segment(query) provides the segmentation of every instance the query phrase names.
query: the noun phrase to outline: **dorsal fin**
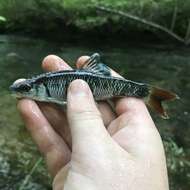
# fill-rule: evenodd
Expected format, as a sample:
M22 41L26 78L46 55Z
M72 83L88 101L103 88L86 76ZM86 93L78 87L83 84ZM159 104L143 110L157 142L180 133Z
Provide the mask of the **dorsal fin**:
M105 64L101 63L100 59L100 55L98 53L94 53L83 65L81 68L82 69L87 70L94 73L107 76L111 76L111 69L107 66Z

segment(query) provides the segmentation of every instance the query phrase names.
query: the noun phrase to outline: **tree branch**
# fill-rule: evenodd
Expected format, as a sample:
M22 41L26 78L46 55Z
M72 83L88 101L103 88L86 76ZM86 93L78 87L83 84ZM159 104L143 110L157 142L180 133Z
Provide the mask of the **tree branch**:
M185 37L185 41L188 46L190 42L190 18L188 21L188 25Z
M176 40L186 45L189 45L186 43L189 43L185 40L186 39L182 37L175 33L169 29L163 26L153 22L139 17L131 14L109 8L101 6L96 6L97 10L105 12L119 15L135 21L148 26L156 29L161 31L162 32L163 32L170 36Z
M177 15L178 11L178 7L177 0L175 0L175 5L173 13L171 25L170 30L173 31L175 26Z

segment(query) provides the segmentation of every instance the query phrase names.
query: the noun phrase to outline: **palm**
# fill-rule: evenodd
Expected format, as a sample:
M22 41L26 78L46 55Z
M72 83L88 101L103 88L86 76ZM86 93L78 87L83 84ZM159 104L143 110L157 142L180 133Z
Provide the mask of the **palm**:
M72 143L71 138L70 128L69 127L65 110L59 106L53 104L47 103L38 103L39 106L46 119L47 119L49 123L59 136L65 141L69 148L71 148ZM110 106L105 102L99 102L98 105L100 111L104 122L104 124L110 134L112 134L116 132L118 128L119 124L118 126L119 121L116 117L115 113L112 111Z
M45 117L48 121L50 126L55 130L58 135L57 138L61 137L62 141L57 140L59 139L55 139L55 141L61 143L57 146L63 147L63 141L67 144L69 151L67 151L67 157L65 154L65 149L62 149L61 153L60 151L59 153L59 157L56 158L56 162L55 165L51 163L46 163L49 165L50 171L53 176L56 176L56 179L59 179L63 180L63 175L64 177L68 167L64 167L69 163L70 159L69 160L70 156L72 144L71 145L72 142L70 130L68 123L66 114L64 110L58 106L52 104L40 103L39 105L41 110ZM97 104L101 111L102 117L104 121L105 126L110 134L113 135L120 128L122 128L119 124L120 117L119 119L115 117L115 115L112 111L108 104L104 102ZM63 157L65 157L69 158L65 162L65 158L63 161ZM58 168L56 163L60 163L59 167Z
M44 116L40 118L42 123L45 118L48 123L48 125L52 128L53 128L57 135L53 135L52 140L52 141L57 142L60 144L56 147L61 147L65 146L68 148L60 148L59 154L56 159L56 161L55 165L53 161L53 163L47 163L50 171L53 175L56 175L62 164L63 166L70 160L71 146L71 142L72 144L70 129L68 125L67 117L66 114L65 109L61 107L54 104L48 103L38 103L38 105ZM112 132L116 130L117 130L117 125L115 121L116 115L112 110L112 108L105 102L99 102L98 105L97 105L101 113L104 123L105 127ZM42 65L44 70L46 71L65 70L71 69L72 68L61 59L57 57L51 56L44 60ZM89 57L83 56L76 63L77 67L81 67L81 66L85 61ZM50 143L50 145L46 147L52 147L51 143L47 138L46 144ZM68 155L66 160L64 159L63 161L63 156L65 159L65 152ZM57 162L60 163L57 167ZM44 152L44 149L40 151ZM44 148L39 148L42 149ZM48 162L48 158L47 161Z
M138 165L131 159L123 159L130 154L132 159L133 155L134 157L143 151L144 147L148 150L154 143L157 147L159 136L154 127L152 133L152 138L149 139L147 138L143 145L141 142L146 137L146 131L141 131L138 129L142 128L142 124L145 118L143 114L141 118L137 118L136 113L140 111L146 115L146 109L144 103L141 101L132 98L129 100L130 104L136 104L137 108L132 114L125 109L126 103L125 99L121 99L116 106L117 112L120 116L109 118L109 123L106 127L108 132L119 147L121 147L123 151L118 151L122 153L121 154L113 148L109 154L108 158L113 158L118 161L121 160L121 162L124 160L125 169L122 174L125 179L129 181L133 180L126 170L131 170L131 168L135 168L134 172L138 170L141 171L141 170L147 172L144 168L148 167L146 165L147 160L144 159L143 167L138 168ZM75 181L76 189L79 187L83 189L86 184L82 187L80 182L84 180L84 177L87 184L90 176L92 177L94 181L99 181L100 179L94 177L94 172L98 166L94 165L93 157L93 153L91 157L90 151L86 151L82 156L74 153L75 160L66 164L67 165L63 164L54 179L55 189L57 189L56 185L58 184L65 185L69 190L73 181ZM105 124L105 119L110 114L111 110L106 103L101 102L97 107L103 107L104 111L102 114L102 118L104 118L104 122ZM83 165L88 166L88 172L87 176L79 175L79 170L83 175ZM156 150L152 155L154 160L160 159L159 156L160 152ZM146 123L148 128L153 126L152 119ZM117 171L119 171L119 176L122 172L123 164L121 168L117 164ZM75 165L75 162L82 164L80 170ZM64 127L62 123L59 123L60 128L70 127L68 125L64 125ZM134 131L139 131L139 134L134 133ZM70 136L70 132L68 131L67 135ZM66 141L65 136L61 137ZM140 176L141 175L146 175L141 172ZM113 174L117 176L117 172ZM141 143L141 147L139 147L140 142ZM112 111L112 117L114 114ZM66 129L62 130L66 132ZM67 141L71 143L71 140ZM85 161L88 157L87 162ZM101 160L103 163L105 161ZM151 157L151 154L148 156ZM117 149L120 150L120 148ZM79 182L79 184L76 183Z
M156 163L159 160L165 160L164 156L163 149L160 137L150 116L143 101L132 98L124 98L119 100L115 101L115 110L113 111L109 104L105 102L99 102L97 105L101 114L105 127L119 149L124 150L124 155L129 154L136 157L143 158L145 161L144 166L146 166L146 160L149 159L155 160ZM66 113L63 108L54 104L40 103L37 105L34 101L22 99L24 100L19 101L18 106L27 127L38 146L40 151L44 154L50 173L55 177L54 184L62 184L64 176L66 176L68 171L68 165L71 159L71 146L72 141ZM71 69L63 60L55 56L49 56L43 62L43 66L44 70L49 71ZM80 67L88 57L82 57L77 62L77 66ZM90 163L93 168L94 163ZM80 155L76 158L81 159Z

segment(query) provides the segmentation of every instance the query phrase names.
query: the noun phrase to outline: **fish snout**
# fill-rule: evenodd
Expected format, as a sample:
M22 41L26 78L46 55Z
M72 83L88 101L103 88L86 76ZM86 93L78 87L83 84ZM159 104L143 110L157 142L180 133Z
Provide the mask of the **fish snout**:
M21 85L22 87L22 83L27 80L25 79L18 79L14 82L13 83L9 88L10 91L14 92L18 90Z
M9 88L9 90L13 92L16 91L16 88L14 84L12 84Z

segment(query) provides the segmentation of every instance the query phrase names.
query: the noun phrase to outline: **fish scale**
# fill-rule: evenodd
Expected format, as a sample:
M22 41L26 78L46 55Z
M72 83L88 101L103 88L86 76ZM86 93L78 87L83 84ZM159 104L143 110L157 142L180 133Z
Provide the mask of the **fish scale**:
M96 100L99 100L109 98L113 96L127 96L126 92L125 92L127 88L128 94L131 90L132 84L129 85L128 83L132 83L131 81L127 81L124 79L120 79L118 82L118 78L110 77L102 77L101 75L97 75L92 73L90 73L83 71L79 71L81 70L75 71L73 69L73 72L63 72L63 75L60 75L60 71L56 76L56 73L50 74L48 77L47 75L40 81L43 83L47 83L46 87L50 93L51 97L65 100L66 98L66 90L71 82L74 80L79 79L85 80L89 85L91 89ZM137 93L132 95L138 97L139 95L143 96L143 94L138 94L139 90L138 92L133 90L133 92ZM137 83L133 83L133 89L134 87L136 85L140 85Z

